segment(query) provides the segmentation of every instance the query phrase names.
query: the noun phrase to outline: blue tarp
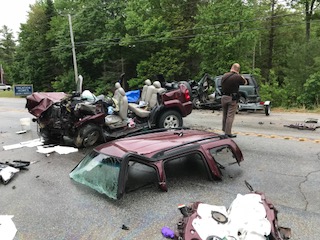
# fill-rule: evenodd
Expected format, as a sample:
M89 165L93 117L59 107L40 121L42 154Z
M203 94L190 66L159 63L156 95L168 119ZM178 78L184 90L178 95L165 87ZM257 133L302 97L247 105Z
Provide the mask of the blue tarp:
M126 92L126 95L128 99L129 104L130 103L134 103L138 102L138 101L140 97L140 90L134 90Z

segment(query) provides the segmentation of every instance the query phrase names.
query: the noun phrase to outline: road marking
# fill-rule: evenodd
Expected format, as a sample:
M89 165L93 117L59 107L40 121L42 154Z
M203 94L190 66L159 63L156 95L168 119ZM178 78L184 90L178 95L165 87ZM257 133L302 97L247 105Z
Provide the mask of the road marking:
M307 142L320 143L320 139L304 138L288 136L284 136L271 134L265 134L249 132L234 132L234 134L248 136L253 136L267 138L279 139L290 140L298 141L303 142ZM223 131L219 130L212 129L208 129L208 131L218 133L223 134Z
M254 136L266 138L273 138L278 139L291 140L303 142L309 142L320 143L320 139L305 138L297 137L288 136L274 135L255 133L249 133L235 132L235 134L250 136Z

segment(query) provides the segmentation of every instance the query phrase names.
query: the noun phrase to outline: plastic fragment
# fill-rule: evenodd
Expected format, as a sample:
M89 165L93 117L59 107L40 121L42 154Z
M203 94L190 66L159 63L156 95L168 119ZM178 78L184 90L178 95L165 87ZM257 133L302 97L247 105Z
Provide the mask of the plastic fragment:
M173 239L174 237L174 231L173 231L168 227L163 227L161 231L162 235L166 238L170 238Z

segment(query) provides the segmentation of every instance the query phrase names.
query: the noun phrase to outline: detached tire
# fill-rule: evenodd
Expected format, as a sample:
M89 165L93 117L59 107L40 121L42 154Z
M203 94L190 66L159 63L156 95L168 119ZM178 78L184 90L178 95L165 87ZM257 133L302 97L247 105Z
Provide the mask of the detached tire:
M170 110L165 112L164 112L161 116L158 123L158 127L161 128L175 128L182 127L183 123L182 117L180 113L176 111L172 110Z
M78 130L78 133L74 140L74 142L75 146L79 148L84 147L89 147L93 146L100 140L101 134L101 130L99 126L92 124L87 124Z

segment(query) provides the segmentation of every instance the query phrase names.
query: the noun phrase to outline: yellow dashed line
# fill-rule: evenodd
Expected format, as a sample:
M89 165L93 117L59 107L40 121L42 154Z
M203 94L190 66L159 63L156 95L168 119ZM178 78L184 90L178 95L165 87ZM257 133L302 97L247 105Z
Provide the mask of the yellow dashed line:
M255 133L241 132L234 132L234 134L248 136L252 136L268 138L282 139L287 140L293 140L303 142L307 142L320 143L320 139L316 139L300 138L288 136L272 135L263 134L259 133ZM206 129L211 132L219 133L223 134L224 133L220 130Z

